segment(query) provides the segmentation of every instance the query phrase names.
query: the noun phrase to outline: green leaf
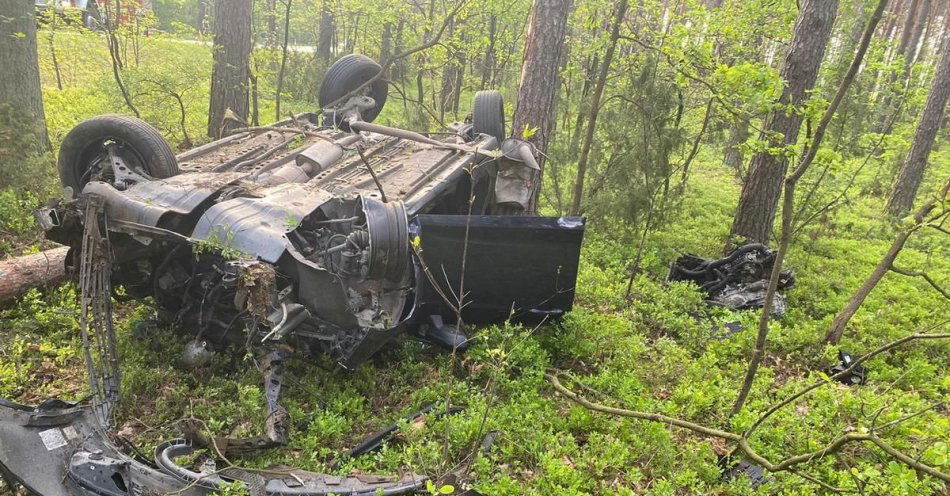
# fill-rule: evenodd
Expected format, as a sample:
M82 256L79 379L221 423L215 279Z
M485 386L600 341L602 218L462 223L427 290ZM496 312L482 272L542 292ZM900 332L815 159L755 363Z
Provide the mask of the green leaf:
M526 124L523 131L522 130L522 135L523 139L527 140L534 136L539 129L538 127L529 128L528 124Z

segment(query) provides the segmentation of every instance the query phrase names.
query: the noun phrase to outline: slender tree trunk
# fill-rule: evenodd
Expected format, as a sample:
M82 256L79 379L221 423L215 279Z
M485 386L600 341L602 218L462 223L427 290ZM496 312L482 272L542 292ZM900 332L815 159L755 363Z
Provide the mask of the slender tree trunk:
M904 63L904 75L905 83L910 78L912 65L915 63L919 45L928 20L930 15L932 0L922 0L919 5L915 23L906 52Z
M522 69L518 93L513 117L512 136L519 139L531 135L526 139L544 153L552 136L555 123L554 105L559 88L559 79L558 74L563 52L565 48L564 41L567 29L567 20L572 7L572 0L534 0L532 7L525 38ZM543 153L538 160L543 175L544 157ZM536 206L537 189L531 202L532 207Z
M208 130L208 135L215 138L223 136L228 130L246 125L248 116L249 98L249 82L250 74L249 59L251 48L252 0L215 0L213 60ZM225 116L229 109L241 122L237 122Z
M742 169L745 157L740 147L749 137L749 120L744 118L733 124L729 132L729 136L723 161L725 165L736 171L737 177L744 180L745 173Z
M332 56L332 44L334 27L333 14L330 3L333 0L322 0L317 52L319 59L327 66Z
M771 147L783 148L795 145L803 118L800 108L807 100L809 91L814 87L834 22L838 0L805 0L802 4L781 74L786 86L779 100L782 108L771 113L767 119L761 140L770 142ZM748 180L744 183L731 231L729 245L738 240L747 239L767 243L770 237L787 167L787 157L783 154L774 154L764 151L756 154L751 161ZM770 138L767 133L777 133L777 139Z
M0 119L7 121L6 113L16 122L25 124L11 143L0 142L0 156L6 156L6 149L13 150L13 156L17 156L28 149L32 151L46 151L50 148L43 107L37 50L36 23L34 11L34 2L29 0L0 0L0 58L3 62L3 71L0 75L0 108ZM0 163L0 168L16 166L10 163Z
M266 39L266 46L271 47L277 44L277 0L267 0L266 5L265 19Z
M385 22L381 40L379 63L384 66L392 55L392 50L393 26L391 22Z
M613 56L619 37L619 31L627 9L627 0L621 0L618 4L611 29L610 42L604 55L597 82L594 88L590 104L590 110L585 138L580 152L570 211L571 215L579 215L581 211L581 206L584 190L584 181L598 116L600 104Z
M492 14L489 21L489 32L488 37L489 41L489 45L486 51L482 66L482 75L480 89L486 89L488 82L493 80L492 76L494 67L496 62L496 48L495 50L497 27L497 16Z
M54 13L48 29L49 33L48 39L51 59L53 66L58 90L62 91L63 90L61 73L55 43L55 35L58 25L58 16Z
M941 46L940 57L928 97L922 112L912 143L890 195L886 209L891 215L901 215L912 208L922 179L935 138L943 120L950 91L950 30L946 30Z
M286 6L284 24L284 34L282 48L281 62L278 74L275 97L275 121L281 120L281 109L280 111L281 95L283 86L288 50L289 36L290 18L292 3L293 0L286 0Z
M599 61L598 54L595 53L592 57L588 59L586 75L582 88L579 103L574 130L570 138L568 150L569 157L573 159L577 156L584 122L584 117L590 110L585 106L590 92L590 83L594 80L594 76L598 73Z
M927 27L927 20L930 19L930 13L932 0L921 0L917 12L917 17L914 23L914 30L910 37L910 41L907 45L907 54L904 58L904 78L910 78L910 68L916 59L921 37Z
M205 25L207 14L207 4L208 0L198 0L197 10L197 14L195 28L199 34L205 34Z
M938 197L931 199L915 214L913 225L902 231L892 244L888 251L872 272L868 278L849 300L843 309L836 315L826 339L830 344L838 344L848 323L866 298L890 269L909 237L923 226L927 216L935 207L938 200L942 203L946 197L950 183L949 181L943 187Z

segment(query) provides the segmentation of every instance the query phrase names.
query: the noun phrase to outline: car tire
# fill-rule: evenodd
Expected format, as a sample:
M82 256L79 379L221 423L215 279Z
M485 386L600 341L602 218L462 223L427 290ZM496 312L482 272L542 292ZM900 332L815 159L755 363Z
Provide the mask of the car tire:
M472 117L473 131L477 134L485 134L495 137L498 141L499 148L506 137L505 126L503 97L498 91L492 90L484 90L476 93L473 102Z
M325 108L375 76L382 71L382 67L372 59L363 55L351 54L338 59L328 70L320 87L319 96L319 103L321 107ZM368 86L363 94L372 98L375 102L375 106L364 111L361 115L363 121L372 122L382 110L388 95L388 82L381 78L376 80Z
M107 114L85 120L72 129L65 137L60 147L58 162L59 173L62 184L73 189L74 194L79 194L90 178L90 169L94 160L104 152L105 146L111 142L119 143L128 154L125 158L131 167L137 167L149 176L156 179L170 177L180 173L174 153L169 145L158 131L147 123L135 117L115 114Z

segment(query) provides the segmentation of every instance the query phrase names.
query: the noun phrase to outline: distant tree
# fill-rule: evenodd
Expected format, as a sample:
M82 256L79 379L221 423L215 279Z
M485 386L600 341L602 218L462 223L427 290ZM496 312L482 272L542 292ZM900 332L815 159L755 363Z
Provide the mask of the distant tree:
M886 209L891 215L901 215L910 210L916 197L936 135L943 121L948 99L950 95L950 30L944 30L940 57L931 86L930 92L922 112L912 143L890 195Z
M332 7L329 0L322 0L317 49L317 54L320 60L327 66L332 56L333 35L334 27L334 21Z
M779 100L780 106L768 116L760 139L769 143L769 147L783 149L796 143L804 116L801 109L815 83L834 22L838 4L838 0L805 0L802 4L781 73L785 88ZM750 164L748 177L743 186L731 231L729 244L738 239L748 239L766 243L770 237L788 163L786 155L769 149L755 153Z
M247 122L249 103L248 83L250 75L249 58L251 50L252 0L216 0L214 8L214 23L213 62L211 82L208 135L219 139L228 129L244 126L233 118ZM234 115L228 115L229 109Z
M195 21L196 22L195 27L198 33L203 34L205 33L205 26L207 14L207 2L210 0L198 0L197 5L197 13Z
M628 4L627 0L621 0L617 5L611 29L610 42L606 49L591 99L589 117L586 131L578 160L577 171L573 191L570 215L580 215L582 211L582 204L584 192L584 183L599 112L601 105L601 101L606 84L612 59L620 36L620 27L626 14Z
M525 138L543 152L546 150L555 122L553 109L559 86L558 72L564 49L564 40L567 29L567 21L572 5L572 0L534 0L531 10L527 33L525 37L523 62L520 82L513 119L512 133L515 138ZM543 175L544 154L539 159Z
M25 151L23 145L32 141L36 147L36 151L46 151L49 145L42 99L37 50L36 23L34 11L35 7L33 0L0 0L0 58L3 62L3 70L0 74L0 124L8 125L16 124L16 134L9 130L0 129L0 156L8 156L8 152L14 152L13 157ZM25 139L25 134L33 134L34 140ZM8 131L11 141L7 142Z

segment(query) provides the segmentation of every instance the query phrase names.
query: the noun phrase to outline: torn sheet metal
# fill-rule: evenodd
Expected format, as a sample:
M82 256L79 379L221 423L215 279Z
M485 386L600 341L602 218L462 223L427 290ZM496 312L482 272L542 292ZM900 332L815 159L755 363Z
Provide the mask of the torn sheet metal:
M682 256L672 263L666 281L690 281L696 283L707 295L707 303L723 306L736 310L763 308L769 280L776 254L763 244L747 244L737 248L724 258L716 259L704 259L692 254ZM784 291L794 287L795 279L792 271L786 270L780 273L778 291ZM787 308L785 296L777 291L771 312L775 316L782 316Z

